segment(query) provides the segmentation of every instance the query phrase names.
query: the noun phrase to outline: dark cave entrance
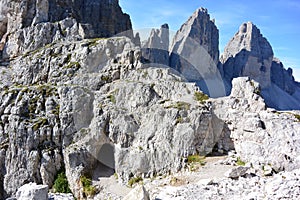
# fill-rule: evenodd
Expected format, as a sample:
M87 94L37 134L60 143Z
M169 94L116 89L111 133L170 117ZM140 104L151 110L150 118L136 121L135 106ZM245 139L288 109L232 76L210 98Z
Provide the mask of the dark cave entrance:
M100 178L107 177L107 178L112 176L115 172L115 161L114 154L115 150L113 145L106 143L101 147L96 156L97 160L94 170L93 175L93 180L97 180Z

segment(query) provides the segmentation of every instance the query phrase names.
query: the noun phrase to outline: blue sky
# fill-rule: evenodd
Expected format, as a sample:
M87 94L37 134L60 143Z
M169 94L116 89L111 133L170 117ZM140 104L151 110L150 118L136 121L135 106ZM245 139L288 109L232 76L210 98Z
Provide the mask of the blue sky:
M258 26L262 33L272 45L275 56L279 58L284 64L286 68L290 67L293 69L296 80L300 81L300 20L300 0L256 0L248 1L226 0L137 0L120 0L121 6L124 12L128 13L131 17L133 28L138 29L158 27L164 23L168 23L172 31L177 31L180 27L197 8L202 7L207 8L211 18L215 18L217 26L220 32L220 52L222 53L224 47L237 31L240 25L244 22L251 21Z

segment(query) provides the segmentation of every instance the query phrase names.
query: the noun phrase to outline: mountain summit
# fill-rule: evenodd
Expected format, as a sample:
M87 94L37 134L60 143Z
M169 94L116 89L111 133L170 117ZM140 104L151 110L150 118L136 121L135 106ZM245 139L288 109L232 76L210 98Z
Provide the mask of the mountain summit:
M283 110L294 109L300 109L300 90L299 83L295 82L292 73L291 69L286 70L278 59L274 58L274 54L270 43L263 36L258 28L251 22L241 24L239 30L230 41L225 48L220 60L223 65L222 69L223 71L224 78L230 85L233 78L244 76L247 76L259 82L262 90L261 94L264 98L268 106Z

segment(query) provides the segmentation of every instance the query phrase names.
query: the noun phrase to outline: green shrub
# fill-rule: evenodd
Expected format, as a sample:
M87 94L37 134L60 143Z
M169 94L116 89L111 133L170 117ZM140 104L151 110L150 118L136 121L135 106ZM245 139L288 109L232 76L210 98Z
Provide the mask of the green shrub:
M196 91L194 94L195 99L202 104L206 102L205 101L209 99L209 97L205 94L201 92Z
M91 179L86 177L87 176L81 176L80 179L80 181L83 187L83 194L86 196L94 196L96 193L96 189L93 185L92 187L92 181Z
M55 192L62 193L71 193L71 191L69 187L68 181L66 177L65 172L61 171L63 172L58 173L58 174L55 180L53 188L54 188Z

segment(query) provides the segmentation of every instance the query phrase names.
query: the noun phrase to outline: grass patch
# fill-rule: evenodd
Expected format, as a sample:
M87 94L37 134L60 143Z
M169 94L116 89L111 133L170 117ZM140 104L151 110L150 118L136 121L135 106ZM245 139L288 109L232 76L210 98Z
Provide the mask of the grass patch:
M244 161L243 162L239 156L237 159L236 165L237 164L239 166L245 166L246 163Z
M193 172L194 171L196 171L200 169L202 165L203 167L206 163L205 160L205 156L201 156L196 154L197 155L192 155L188 156L187 160L188 164L189 170Z
M105 75L101 76L101 80L106 81L110 81L111 79L111 77L109 76L103 76Z
M204 104L206 100L210 99L209 98L208 95L205 94L201 92L197 91L194 93L194 96L195 100L196 100L202 104Z
M201 163L199 164L204 165L206 164L205 160L205 156L201 156L196 154L197 155L192 155L188 156L188 162L189 164L194 163Z
M184 120L182 116L180 116L176 118L176 124L181 123L183 123Z
M298 114L294 114L294 116L298 121L299 123L300 121L300 115Z
M70 62L69 64L63 67L63 68L68 69L73 69L77 71L81 66L79 62Z
M190 108L190 104L185 102L176 102L176 103L167 107L168 108L175 108L179 110L189 110Z
M108 97L109 100L114 104L116 104L116 99L114 95L112 94L111 93Z
M131 178L128 182L128 185L131 187L135 184L140 182L143 181L142 177L138 176L139 177L135 177Z
M93 185L92 187L92 181L91 179L86 177L87 176L81 176L80 179L80 181L83 187L83 193L86 197L90 196L94 196L96 193L96 189Z
M114 176L117 181L118 179L118 174L116 173L114 173Z
M90 39L88 43L88 47L92 47L97 45L99 40L104 39L102 38L92 38L94 39Z
M47 118L39 118L37 122L33 125L33 130L36 131L41 127L42 127L48 123L48 122Z

